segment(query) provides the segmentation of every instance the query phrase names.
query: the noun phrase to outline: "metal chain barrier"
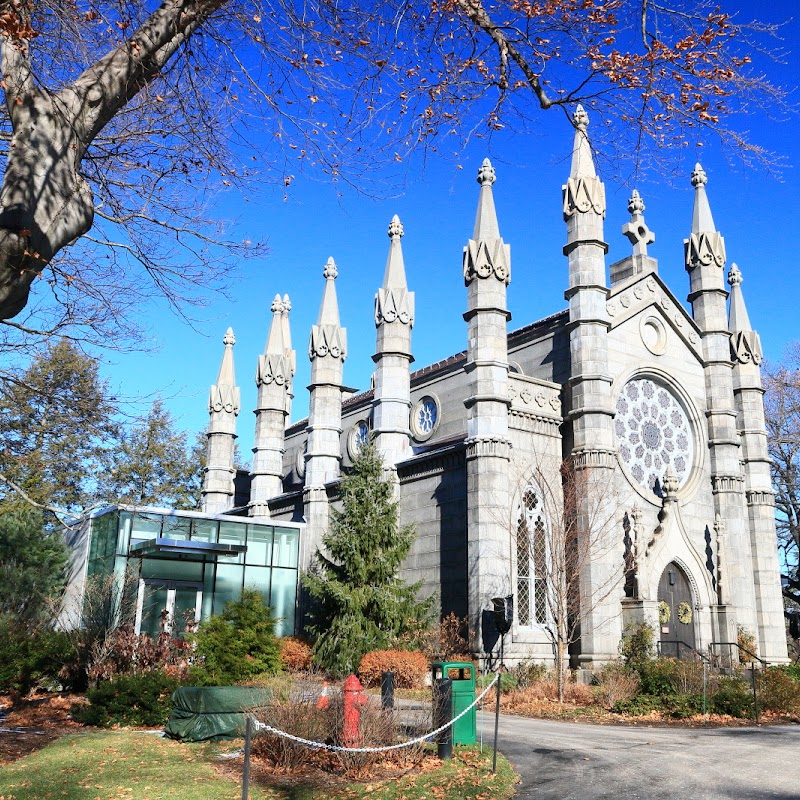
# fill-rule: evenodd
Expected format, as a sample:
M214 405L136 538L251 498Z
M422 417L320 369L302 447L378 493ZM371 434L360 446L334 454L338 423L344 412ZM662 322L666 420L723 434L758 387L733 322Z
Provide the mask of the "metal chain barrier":
M411 740L390 746L378 747L365 747L351 748L331 745L298 737L254 719L254 725L257 731L264 730L302 745L313 748L341 752L364 753L375 753L400 749L414 745L436 736L452 725L478 704L491 689L499 679L499 674L495 674L491 682L477 698L466 708L446 724L430 732Z

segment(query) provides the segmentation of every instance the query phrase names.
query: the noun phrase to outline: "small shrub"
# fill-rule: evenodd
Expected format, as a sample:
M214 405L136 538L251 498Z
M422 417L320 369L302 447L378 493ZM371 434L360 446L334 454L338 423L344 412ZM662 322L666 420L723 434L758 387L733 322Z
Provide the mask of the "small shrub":
M800 663L796 662L785 666L781 668L790 678L796 682L800 683Z
M114 724L151 727L164 725L171 709L170 697L172 693L180 684L178 679L170 676L159 670L143 674L118 676L112 680L101 683L97 688L88 690L86 696L89 705L75 704L70 711L75 719L83 724L108 727Z
M279 640L280 652L280 659L281 663L285 669L291 672L296 672L307 671L311 669L312 659L312 651L310 646L304 641L295 637L284 637Z
M198 665L192 668L190 675L192 683L204 685L227 685L246 681L258 675L278 673L281 669L279 643L274 634L274 623L261 594L253 590L243 590L240 600L226 604L222 613L201 624L197 632L190 638L195 642Z
M767 710L779 713L797 713L800 709L800 684L793 680L786 667L770 667L762 679L759 698L759 704Z
M678 694L681 677L681 669L680 664L677 660L669 658L660 658L641 662L635 667L639 676L641 694L659 696Z
M429 668L428 661L422 652L393 650L377 650L368 652L362 657L358 670L358 674L365 688L380 685L382 672L389 671L394 672L396 688L422 688Z
M619 648L621 656L626 664L637 666L652 659L654 646L654 631L650 625L644 623L626 626Z
M595 695L603 707L610 709L614 708L617 703L628 701L635 697L639 689L639 678L636 672L623 663L615 662L604 665L595 675L596 686Z
M522 689L532 685L541 680L547 675L548 669L545 664L528 661L522 661L512 669L512 673L517 677L517 688Z
M746 663L752 660L751 655L758 655L756 637L751 631L743 626L737 626L737 640L740 650L740 660Z
M663 699L657 696L641 694L627 700L621 700L616 703L612 709L613 712L633 716L640 716L663 711Z
M728 715L741 718L751 716L753 712L753 697L752 692L743 681L737 678L724 677L720 679L718 686L710 699L710 708L713 713Z

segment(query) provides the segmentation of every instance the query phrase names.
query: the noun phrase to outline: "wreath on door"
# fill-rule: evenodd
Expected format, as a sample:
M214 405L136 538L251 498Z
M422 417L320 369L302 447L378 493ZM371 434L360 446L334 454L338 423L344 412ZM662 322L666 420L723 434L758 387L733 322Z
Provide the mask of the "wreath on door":
M669 621L671 616L671 611L670 607L664 600L659 601L658 608L659 623L662 625L666 625Z
M677 617L680 623L687 625L691 623L693 618L693 613L692 608L689 603L684 601L680 603L677 609Z

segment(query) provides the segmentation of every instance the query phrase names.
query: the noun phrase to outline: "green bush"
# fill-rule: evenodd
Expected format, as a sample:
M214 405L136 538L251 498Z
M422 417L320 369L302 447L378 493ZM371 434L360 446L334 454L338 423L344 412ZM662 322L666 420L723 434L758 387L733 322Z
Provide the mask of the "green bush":
M663 705L662 698L655 696L639 694L631 699L621 700L614 704L612 711L616 713L625 714L633 716L646 715L655 712L659 712L663 710Z
M723 677L719 681L716 691L712 695L709 702L709 708L712 713L723 714L741 718L751 716L753 712L753 697L751 689L739 678Z
M635 716L645 715L655 712L665 714L675 719L684 719L702 713L703 707L703 700L702 695L692 694L649 695L641 694L629 700L618 701L612 708L613 712Z
M81 723L101 727L108 727L115 724L152 727L164 725L171 709L170 697L172 693L181 683L178 679L167 675L161 671L153 671L144 674L119 676L87 692L88 705L75 704L71 710L72 716Z
M779 713L794 713L800 710L800 684L791 677L788 667L770 667L760 682L759 704L765 709Z
M536 683L544 679L547 675L548 669L545 664L525 660L521 662L513 668L512 673L517 678L517 688L523 689Z
M190 672L190 683L203 685L228 685L249 680L259 675L279 673L282 669L279 641L274 634L274 622L261 594L253 590L244 590L240 600L226 604L222 614L202 623L192 638L196 645L195 655L198 663Z
M790 677L790 678L796 682L800 683L800 663L793 663L780 668Z
M619 648L621 656L626 664L635 667L652 659L654 647L654 632L652 627L645 623L637 625L630 625L626 626Z
M500 674L500 688L502 693L508 692L518 687L518 677L512 672L505 672ZM492 683L494 676L491 672L477 677L476 684L480 692Z
M66 633L46 627L41 627L30 630L28 626L15 619L9 614L2 614L0 618L0 692L12 692L24 695L37 685L51 685L60 683L59 674L64 666L75 654Z
M679 662L673 659L665 658L659 658L638 663L635 667L640 679L640 690L642 694L657 696L671 695L679 693L678 685L681 680L681 667Z

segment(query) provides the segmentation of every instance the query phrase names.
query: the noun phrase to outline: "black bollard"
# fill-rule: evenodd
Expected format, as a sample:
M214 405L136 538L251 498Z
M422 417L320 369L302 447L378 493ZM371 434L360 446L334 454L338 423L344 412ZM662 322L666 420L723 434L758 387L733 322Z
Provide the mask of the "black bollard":
M451 722L453 717L452 708L452 679L436 679L433 684L434 720L434 727L437 729L447 724L446 728L437 735L437 756L443 760L453 759L453 734Z
M386 710L394 708L395 677L394 672L390 671L382 672L381 685L381 705L382 709Z

